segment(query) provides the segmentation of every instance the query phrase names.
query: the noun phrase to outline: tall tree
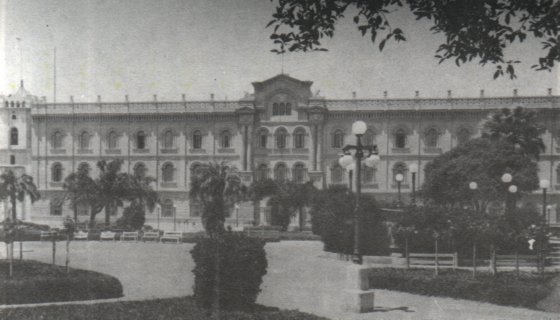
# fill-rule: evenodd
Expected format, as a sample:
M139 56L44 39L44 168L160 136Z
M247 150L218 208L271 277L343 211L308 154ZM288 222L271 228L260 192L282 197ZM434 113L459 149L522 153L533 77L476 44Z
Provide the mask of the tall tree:
M527 110L517 106L513 111L507 108L503 108L500 112L494 113L489 120L484 123L483 130L483 137L487 137L494 140L504 139L517 147L519 151L538 160L541 152L544 152L545 146L541 136L546 129L538 123L536 113L531 110Z
M478 208L483 211L493 201L504 201L508 196L507 185L501 181L502 175L507 172L511 173L513 177L513 183L519 188L515 197L519 197L519 193L530 192L538 188L537 164L534 160L519 153L511 143L503 140L493 141L482 138L476 138L439 156L425 166L425 179L420 191L421 196L429 203L450 207L464 207L476 203ZM479 187L475 190L469 190L469 182L476 182Z
M235 203L243 199L246 192L236 168L224 162L211 162L200 166L194 173L190 185L190 198L200 202L203 210L202 215L202 220L207 233L211 236L217 236L223 233L225 218L231 211Z
M437 48L435 57L441 62L452 59L458 65L475 60L482 65L489 63L497 66L493 78L506 74L515 79L514 64L520 62L506 59L504 52L512 45L523 42L529 36L541 42L543 54L532 68L538 70L551 70L560 59L560 2L549 0L528 1L524 0L499 1L493 0L472 1L468 0L442 1L390 0L324 0L320 1L298 0L279 0L268 26L275 28L270 38L279 48L272 52L327 50L321 46L323 39L334 37L336 23L348 14L353 16L353 20L362 36L368 35L373 44L379 40L379 49L383 50L387 40L406 41L403 30L390 22L390 17L398 11L409 10L417 20L427 20L432 23L431 32L444 34L445 40Z

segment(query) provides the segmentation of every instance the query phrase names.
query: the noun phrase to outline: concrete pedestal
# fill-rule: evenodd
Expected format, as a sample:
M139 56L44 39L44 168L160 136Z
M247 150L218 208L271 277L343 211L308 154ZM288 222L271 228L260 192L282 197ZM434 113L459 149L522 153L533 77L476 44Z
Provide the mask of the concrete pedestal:
M347 266L346 275L345 287L342 293L342 310L348 312L348 311L358 313L370 312L374 310L374 294L373 290L369 290L369 271L373 268L354 264Z

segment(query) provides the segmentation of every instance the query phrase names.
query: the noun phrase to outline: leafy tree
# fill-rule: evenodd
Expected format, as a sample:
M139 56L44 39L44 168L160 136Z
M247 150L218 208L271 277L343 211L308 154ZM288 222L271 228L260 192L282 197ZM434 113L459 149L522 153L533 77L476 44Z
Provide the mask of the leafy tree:
M348 192L348 188L341 186L332 186L324 190L318 190L312 200L310 207L310 212L312 219L312 229L313 233L321 236L325 251L349 254L353 253L354 243L354 213L355 195ZM362 254L371 255L384 255L389 253L389 239L387 227L385 224L385 218L379 209L375 200L371 195L365 194L361 196L361 204L359 214L361 216L360 233L360 242Z
M405 41L406 37L401 28L390 23L390 16L398 11L409 10L417 20L425 19L432 23L431 32L445 35L445 41L438 46L435 57L441 62L452 59L458 65L475 60L482 65L489 63L496 65L494 78L507 74L512 78L516 77L513 65L520 62L505 59L504 51L511 45L522 42L529 36L542 42L543 55L533 67L537 70L552 70L556 62L560 61L560 2L548 0L530 1L522 0L500 1L491 0L477 1L462 0L450 1L378 0L329 0L319 1L297 0L279 0L268 26L272 26L274 30L270 38L279 48L272 52L326 50L321 45L322 39L334 37L336 22L343 19L345 14L353 14L353 20L362 36L368 35L373 44L379 40L379 51L383 49L388 40Z
M216 236L223 233L225 218L231 211L235 203L243 199L246 192L245 187L242 185L240 177L236 168L224 162L213 162L201 165L194 173L191 182L189 195L191 199L200 202L203 210L202 215L202 220L207 233L211 236Z
M0 176L0 199L7 199L11 202L12 215L11 219L6 219L5 224L7 233L6 238L10 244L10 277L12 276L13 250L13 244L15 232L14 231L18 230L17 207L17 202L23 202L26 196L33 202L39 199L40 195L35 185L31 176L24 174L16 176L12 170L5 170ZM20 257L22 257L22 240L20 236Z
M538 124L535 111L523 109L522 107L516 107L513 111L507 108L500 109L501 111L491 115L490 119L484 123L483 132L483 136L495 140L503 139L514 145L521 152L526 155L538 160L541 152L544 152L545 146L541 136L546 129Z
M515 197L519 197L521 193L530 192L538 188L537 164L534 160L518 152L513 144L503 139L494 141L478 137L439 156L426 165L425 172L425 180L419 193L427 202L448 207L464 207L475 203L479 210L484 210L492 202L505 200L508 195L507 186L501 180L501 176L508 171L513 177L513 183L519 188ZM469 189L469 182L476 182L479 188L473 191Z

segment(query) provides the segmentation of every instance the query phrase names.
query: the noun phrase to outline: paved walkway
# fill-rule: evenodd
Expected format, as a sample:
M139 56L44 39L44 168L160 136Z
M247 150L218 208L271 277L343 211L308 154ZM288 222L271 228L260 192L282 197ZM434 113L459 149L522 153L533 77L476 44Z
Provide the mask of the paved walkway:
M269 265L258 300L261 304L288 309L297 309L334 319L430 319L477 320L481 319L560 320L560 314L547 313L524 309L498 306L484 303L446 298L435 298L383 290L376 290L375 311L367 314L352 314L341 312L339 308L346 267L349 263L325 258L322 250L322 244L317 242L285 242L267 244L266 248ZM115 276L121 280L124 288L125 299L132 300L179 296L192 294L193 277L191 272L193 265L189 252L193 245L188 244L120 243L73 242L71 250L71 266L98 271ZM25 258L49 262L51 258L51 244L47 242L25 243L24 250L32 250L25 253ZM57 263L63 264L65 257L63 242L59 242L57 249ZM0 248L0 252L5 253L4 248Z

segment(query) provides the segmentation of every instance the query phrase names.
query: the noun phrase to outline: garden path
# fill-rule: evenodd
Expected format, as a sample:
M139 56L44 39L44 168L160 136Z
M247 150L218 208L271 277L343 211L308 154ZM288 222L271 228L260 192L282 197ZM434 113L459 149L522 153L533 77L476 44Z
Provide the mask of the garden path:
M353 314L342 312L339 308L347 262L327 258L322 251L322 244L318 242L285 241L278 243L268 243L266 248L269 265L258 300L261 304L287 309L297 309L334 319L394 319L491 320L504 319L535 320L560 320L560 314L548 313L525 309L499 306L484 303L446 298L435 298L384 290L376 290L375 304L376 308L374 312L363 314ZM98 271L115 276L121 280L124 288L125 300L135 300L188 295L192 293L193 278L191 272L193 265L189 252L192 244L121 243L72 242L71 266ZM32 250L25 253L25 258L48 262L51 258L51 246L49 242L25 243L24 250ZM63 242L59 242L57 249L57 263L63 264L65 258Z

